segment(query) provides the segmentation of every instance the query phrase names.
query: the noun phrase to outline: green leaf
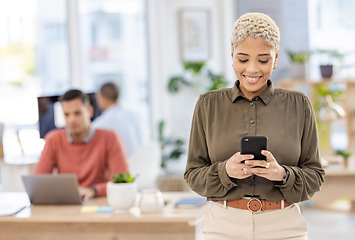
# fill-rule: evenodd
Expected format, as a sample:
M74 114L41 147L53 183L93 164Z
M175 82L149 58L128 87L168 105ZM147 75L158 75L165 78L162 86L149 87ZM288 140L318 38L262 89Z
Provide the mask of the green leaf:
M211 71L209 69L208 74L208 76L210 79L212 83L208 90L214 90L226 87L227 85L227 81L226 81L224 76L223 75L219 75L215 74Z
M175 93L179 91L181 85L184 81L182 76L175 76L171 78L170 79L168 85L168 91L172 93Z
M113 183L130 183L135 181L135 179L139 176L132 177L130 173L128 172L124 173L126 174L118 173L117 174L112 176L113 180Z
M297 63L306 63L308 60L310 56L310 52L306 51L295 52L291 51L287 51L288 56L289 56L291 61Z
M336 150L336 155L340 155L344 157L349 157L351 154L348 152L344 150L338 150L337 152Z
M328 87L324 85L320 85L319 87L318 85L317 91L321 97L326 97L324 96L330 95L333 99L334 100L341 95L342 95L343 91L339 90L332 90L328 88Z
M203 62L183 62L183 63L185 70L189 70L193 72L195 74L201 73L200 72L201 70L205 64L205 62L201 61Z
M158 124L158 129L159 141L162 142L163 142L164 138L164 129L165 123L162 119Z
M334 49L316 49L315 52L317 54L321 57L324 64L331 64L336 60L340 61L344 58L344 54L343 54L338 51Z
M183 141L184 140L178 139L174 141L174 143L176 146L180 146L184 145L185 142Z
M170 154L169 158L172 159L179 159L179 157L185 152L181 149L174 149Z

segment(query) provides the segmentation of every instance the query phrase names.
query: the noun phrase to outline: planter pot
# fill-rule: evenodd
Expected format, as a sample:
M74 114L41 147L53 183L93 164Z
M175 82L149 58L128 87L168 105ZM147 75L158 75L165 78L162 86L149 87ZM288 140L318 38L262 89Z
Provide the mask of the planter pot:
M291 78L305 78L306 76L306 64L302 63L292 63L290 67L290 74Z
M321 76L324 78L331 78L333 73L333 65L320 65Z
M118 183L108 182L107 185L107 200L109 205L113 208L114 208L116 213L128 213L130 208L134 206L136 198L137 190L137 185L135 182L131 183Z
M348 157L344 157L343 160L343 164L346 169L348 169L349 165L349 158Z

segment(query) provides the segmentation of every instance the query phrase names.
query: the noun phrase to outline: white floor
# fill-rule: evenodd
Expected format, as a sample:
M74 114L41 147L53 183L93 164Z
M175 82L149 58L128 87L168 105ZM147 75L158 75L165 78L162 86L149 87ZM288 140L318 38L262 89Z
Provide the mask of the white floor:
M305 218L307 223L309 236L309 240L355 240L355 213L353 212L333 211L321 210L308 207L306 208L302 208L302 213Z

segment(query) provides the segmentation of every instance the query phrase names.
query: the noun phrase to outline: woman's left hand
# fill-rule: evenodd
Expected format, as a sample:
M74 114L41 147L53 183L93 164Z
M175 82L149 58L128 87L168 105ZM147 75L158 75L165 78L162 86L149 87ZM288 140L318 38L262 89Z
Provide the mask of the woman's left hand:
M245 161L245 165L247 166L246 170L248 174L252 174L268 179L272 181L282 181L283 178L286 173L285 169L281 166L278 163L272 154L272 153L264 149L261 153L265 156L266 156L266 161L264 160L247 160Z

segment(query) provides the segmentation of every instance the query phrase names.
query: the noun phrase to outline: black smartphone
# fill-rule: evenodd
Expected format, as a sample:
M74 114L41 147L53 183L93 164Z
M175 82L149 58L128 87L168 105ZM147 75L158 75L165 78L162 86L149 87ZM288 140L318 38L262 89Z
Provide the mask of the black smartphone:
M241 139L241 154L253 154L255 160L266 160L266 156L262 155L261 152L263 150L267 150L267 137L265 136L243 136Z

